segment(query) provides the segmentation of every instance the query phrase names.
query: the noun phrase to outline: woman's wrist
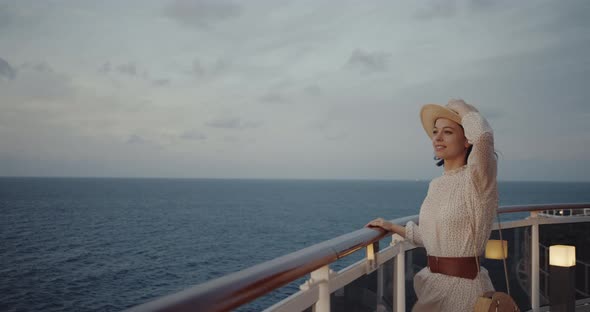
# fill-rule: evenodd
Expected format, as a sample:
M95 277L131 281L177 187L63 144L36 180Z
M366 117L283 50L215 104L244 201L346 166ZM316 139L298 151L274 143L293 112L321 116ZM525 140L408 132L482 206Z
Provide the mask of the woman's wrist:
M396 234L403 236L401 237L406 237L406 230L405 226L390 223L390 232L392 232Z
M389 230L392 232L396 233L395 225L391 223L389 223Z
M395 227L393 223L387 221L385 225L386 225L386 230L391 231L389 232L394 232L395 234Z

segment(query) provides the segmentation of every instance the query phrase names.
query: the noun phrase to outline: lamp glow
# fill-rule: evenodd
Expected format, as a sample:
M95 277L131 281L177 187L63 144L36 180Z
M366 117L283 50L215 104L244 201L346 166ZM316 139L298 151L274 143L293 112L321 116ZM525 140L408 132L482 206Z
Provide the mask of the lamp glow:
M494 259L499 260L506 259L508 255L508 248L507 241L505 240L488 240L485 251L485 258L490 259Z
M549 253L550 265L554 266L565 267L571 267L576 265L575 250L575 246L561 245L554 245L550 246Z
M375 259L375 251L373 243L366 246L366 248L367 260L372 261L376 260Z

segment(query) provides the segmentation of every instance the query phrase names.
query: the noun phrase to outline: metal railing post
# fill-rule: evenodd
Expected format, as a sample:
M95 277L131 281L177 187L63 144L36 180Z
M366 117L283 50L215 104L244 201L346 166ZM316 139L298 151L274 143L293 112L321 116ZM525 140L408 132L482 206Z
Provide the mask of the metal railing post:
M539 224L537 223L531 226L531 278L531 307L533 311L539 311L540 307L540 297L539 293L540 289L539 282L539 263L540 259L539 254ZM531 218L535 219L539 216L537 212L531 212Z
M319 292L318 300L314 305L313 312L330 312L330 288L329 286L330 270L329 266L326 265L312 272L311 273L311 279L317 283Z
M395 300L396 311L401 312L406 311L405 296L405 250L395 257L395 269L394 271L396 275Z
M377 283L378 281L377 290L377 305L378 307L381 303L383 297L384 279L384 272L383 267L382 265L378 267L377 272Z
M394 284L393 291L394 311L399 312L406 312L405 294L406 296L405 287L405 250L402 248L399 253L395 256L394 260L393 277ZM404 239L400 236L396 234L393 235L391 245L395 245L400 243Z
M383 296L383 275L382 264L380 267L378 264L378 259L379 243L378 241L368 245L367 244L366 251L367 266L366 269L367 275L377 270L377 296L376 300L377 300L376 304L378 307Z

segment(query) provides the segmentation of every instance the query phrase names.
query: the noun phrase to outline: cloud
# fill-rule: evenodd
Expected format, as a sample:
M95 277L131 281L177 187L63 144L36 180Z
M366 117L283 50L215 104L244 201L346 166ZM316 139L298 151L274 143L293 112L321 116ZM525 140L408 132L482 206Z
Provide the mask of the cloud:
M166 86L170 84L170 80L168 79L155 79L157 80L153 80L153 84L157 86Z
M16 72L13 68L8 62L1 58L0 59L0 77L2 77L2 76L12 80L16 78Z
M207 139L207 136L200 132L196 130L189 130L191 131L186 131L180 135L180 137L181 139L197 141L203 141Z
M366 52L360 49L354 50L347 63L347 67L348 66L359 69L362 71L371 72L375 72L386 71L388 66L388 59L391 55L389 53L379 52Z
M133 76L137 75L138 72L137 67L134 63L125 63L127 64L122 64L118 66L117 65L117 70L121 73L127 74Z
M428 3L423 7L416 10L414 17L421 19L446 18L454 16L457 10L456 5L454 0L434 0Z
M487 107L480 110L483 115L489 120L496 120L501 119L507 116L507 112L500 108L491 107Z
M325 136L325 140L330 141L335 141L348 138L349 136L348 134L344 133L337 133L339 134L335 134L327 135Z
M109 75L112 73L115 74L119 74L123 76L131 77L133 79L137 78L142 79L147 83L147 85L162 87L170 85L171 80L166 78L152 78L147 69L140 66L133 62L129 62L118 64L120 65L113 64L109 61L107 61L98 68L98 72L102 74Z
M111 71L111 63L109 62L104 63L99 69L99 72L104 73L110 73Z
M504 5L506 3L499 3L502 1L494 0L473 0L469 1L468 6L473 10L478 10L491 8L491 7Z
M40 21L51 7L54 4L46 3L43 1L13 1L8 4L6 0L4 3L0 3L0 30L11 28L21 30L29 27L38 25Z
M317 85L311 85L307 87L304 90L305 93L312 96L318 96L322 94L323 92L321 88Z
M200 28L209 28L212 24L239 16L241 12L241 7L233 2L221 0L176 0L168 5L164 10L164 15L175 20L183 25L192 26Z
M558 111L563 114L563 108L572 113L590 112L590 106L586 104L590 91L586 86L586 82L590 79L590 62L584 60L584 56L590 54L590 43L586 41L577 42L557 41L554 45L533 51L488 59L476 64L472 64L472 68L477 70L479 74L470 78L474 78L483 84L489 84L487 92L493 92L499 88L509 95L514 100L519 100L518 104L532 111L544 110L549 111ZM504 95L496 94L499 100Z
M498 0L470 0L466 1L446 0L431 0L426 2L418 2L423 5L415 10L414 17L417 19L421 19L452 18L462 13L471 14L476 12L489 11L490 9L501 8L507 8L513 6L514 2Z
M198 78L203 79L208 79L216 77L223 73L228 71L230 67L230 62L225 60L219 59L210 64L203 64L199 59L195 59L192 64L191 73Z
M222 10L231 1L153 1L139 7L103 2L83 5L48 2L45 12L34 8L47 1L21 0L0 6L0 54L12 70L0 70L0 140L3 150L10 150L17 157L52 154L57 159L71 159L92 153L97 160L109 159L123 170L132 163L136 174L159 174L158 167L170 166L168 174L225 176L242 175L252 167L258 175L322 177L383 175L376 170L349 170L359 164L377 165L393 177L424 177L434 172L433 166L420 166L421 159L430 164L431 153L417 119L420 103L443 102L454 96L473 102L492 123L499 147L507 161L547 151L542 157L563 164L565 155L575 154L587 158L590 105L586 105L590 90L586 85L590 78L590 49L587 17L588 0L521 2L474 0L428 0L421 2L387 3L313 2L235 1L237 10ZM182 159L209 159L205 167L218 169L205 172L174 169ZM274 170L302 160L298 150L314 152L309 165L293 165L290 171ZM390 142L403 142L407 148L400 152ZM236 150L245 164L237 166ZM115 158L128 155L128 164ZM407 167L389 166L392 160ZM160 15L163 21L154 20L152 12ZM253 138L258 144L241 144ZM111 13L108 22L99 17ZM247 162L253 159L260 161L254 166ZM539 137L552 144L539 144ZM89 32L101 40L90 40ZM326 12L337 13L327 20ZM290 144L294 139L305 146ZM334 162L343 154L344 161Z
M129 137L126 141L127 144L144 144L148 143L148 141L139 135L134 134L130 136Z
M262 123L260 122L244 121L239 118L221 118L223 119L218 119L207 122L206 125L213 128L234 129L238 129L255 128L259 127Z
M43 73L53 73L55 72L53 68L50 65L45 62L26 62L17 67L21 70L29 70L38 72Z
M117 72L126 75L133 76L137 76L139 72L139 68L138 67L135 63L131 62L129 62L117 65L112 64L109 60L99 67L98 72L105 74L108 74L112 72ZM145 71L144 72L144 76L147 75Z
M271 92L261 97L260 96L260 101L267 103L287 103L290 101L282 95L278 93Z
M0 4L0 29L4 29L8 27L12 24L13 24L13 20L14 18L12 12L9 11L9 7L8 4Z
M18 78L14 79L14 83L8 84L0 84L0 99L4 99L0 104L6 104L2 102L11 102L10 105L20 105L34 100L43 102L52 101L58 99L62 100L74 94L76 90L72 84L69 75L55 71L51 66L43 62L37 63L26 63L18 67ZM10 77L16 77L15 70L11 69L6 75L10 80Z

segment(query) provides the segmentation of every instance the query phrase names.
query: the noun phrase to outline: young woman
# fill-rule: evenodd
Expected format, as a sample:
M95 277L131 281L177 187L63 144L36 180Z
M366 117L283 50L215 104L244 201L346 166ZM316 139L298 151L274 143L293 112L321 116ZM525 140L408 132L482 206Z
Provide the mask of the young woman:
M493 289L487 270L478 267L479 263L475 256L483 254L491 229L498 205L497 180L496 182L497 166L492 129L487 122L474 107L461 100L452 100L445 106L429 104L422 107L421 118L423 126L431 140L438 166L444 165L444 173L430 182L428 192L420 210L419 225L409 221L405 226L396 225L379 218L368 223L367 227L378 227L401 235L416 245L424 246L428 255L428 266L414 276L414 286L418 300L411 311L473 311L477 297Z

